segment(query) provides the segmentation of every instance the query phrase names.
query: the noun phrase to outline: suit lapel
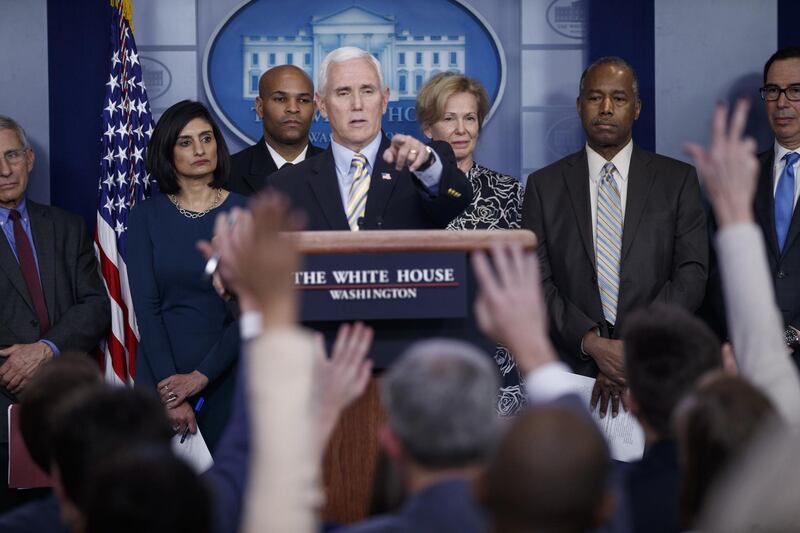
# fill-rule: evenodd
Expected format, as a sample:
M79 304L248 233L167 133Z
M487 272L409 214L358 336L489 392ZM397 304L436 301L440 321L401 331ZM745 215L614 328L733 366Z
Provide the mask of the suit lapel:
M382 155L389 145L388 139L383 137L378 151L375 160L372 172L365 211L365 219L372 221L376 221L383 217L390 198L398 179L396 170L384 161ZM384 179L384 175L388 175L391 179Z
M253 148L253 155L248 173L244 179L255 192L263 189L265 182L265 178L276 171L277 167L266 146L263 136Z
M321 155L309 163L311 174L308 180L309 185L331 230L349 230L339 188L334 159L332 150L330 148Z
M596 269L594 245L593 241L591 223L591 205L589 189L588 163L585 149L572 156L567 162L563 175L570 197L580 236L587 255L594 269Z
M53 222L45 210L38 205L29 201L28 208L31 224L31 231L36 250L40 279L47 309L52 324L55 317L52 316L55 302L55 252L54 227Z
M0 239L0 271L4 273L12 285L33 312L35 312L26 284L10 243L4 233ZM31 212L30 201L28 201L29 214Z
M630 250L647 203L647 199L655 178L654 171L651 165L652 155L643 151L634 145L628 175L627 195L624 219L621 259L623 262Z
M306 159L313 157L324 152L325 152L325 150L314 145L309 141L308 147L306 155Z
M760 174L754 201L754 209L757 220L762 227L769 252L773 254L776 259L780 257L777 240L774 217L774 188L773 181L774 149L770 148L767 152L761 154L760 161L761 165ZM791 225L796 226L795 222Z

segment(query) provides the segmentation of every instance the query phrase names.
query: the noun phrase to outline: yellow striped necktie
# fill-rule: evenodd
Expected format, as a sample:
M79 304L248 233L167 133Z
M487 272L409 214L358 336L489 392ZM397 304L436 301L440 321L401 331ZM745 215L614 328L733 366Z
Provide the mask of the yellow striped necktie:
M621 206L621 196L613 176L615 166L609 162L604 165L602 170L598 190L596 234L596 260L600 295L605 319L612 325L616 323L616 318L619 288L619 276L621 256L623 221Z
M370 175L368 171L368 163L366 157L360 153L356 153L353 158L351 164L350 171L353 175L348 197L348 201L346 212L348 223L352 231L359 231L358 220L364 216L367 198L370 182Z

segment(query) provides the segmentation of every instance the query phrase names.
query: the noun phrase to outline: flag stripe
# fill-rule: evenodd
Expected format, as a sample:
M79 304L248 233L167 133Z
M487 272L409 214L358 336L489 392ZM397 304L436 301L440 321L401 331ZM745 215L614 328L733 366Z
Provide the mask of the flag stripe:
M109 63L109 74L103 104L103 133L101 137L99 187L95 248L103 278L111 301L112 325L101 352L102 362L108 381L131 384L135 375L135 360L139 337L127 274L126 255L126 237L128 216L131 208L150 194L151 181L145 166L146 150L153 126L142 70L129 22L123 14L123 3L117 1L113 6L110 33L112 51Z

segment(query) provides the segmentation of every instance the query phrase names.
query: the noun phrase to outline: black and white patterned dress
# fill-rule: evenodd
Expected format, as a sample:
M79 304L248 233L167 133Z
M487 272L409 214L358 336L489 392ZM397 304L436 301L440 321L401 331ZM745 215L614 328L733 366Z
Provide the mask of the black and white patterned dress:
M516 178L504 175L474 163L466 174L473 188L473 197L470 204L463 213L451 221L447 228L451 230L495 229L519 229L521 220L521 208L524 191Z
M516 178L498 173L474 163L466 174L472 186L473 192L472 201L463 213L449 223L447 230L498 229L519 229L521 220L521 208L524 190ZM499 369L501 378L501 387L499 391L497 408L500 415L505 416L514 415L526 402L522 377L512 355L504 346L498 344L494 356Z

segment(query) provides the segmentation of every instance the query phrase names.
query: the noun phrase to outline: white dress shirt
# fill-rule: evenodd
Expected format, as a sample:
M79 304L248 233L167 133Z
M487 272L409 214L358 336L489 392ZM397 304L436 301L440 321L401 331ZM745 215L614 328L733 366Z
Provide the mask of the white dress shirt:
M292 161L288 161L285 159L265 141L265 144L272 158L275 163L277 168L280 169L287 163L297 164L305 160L308 148L308 143L300 154Z

